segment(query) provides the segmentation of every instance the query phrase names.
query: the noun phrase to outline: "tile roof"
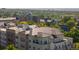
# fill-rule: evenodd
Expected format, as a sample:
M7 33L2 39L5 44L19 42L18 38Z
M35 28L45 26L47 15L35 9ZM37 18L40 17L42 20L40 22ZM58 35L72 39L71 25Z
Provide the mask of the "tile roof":
M51 34L55 35L59 35L62 34L59 30L55 28L45 27L41 27L37 28L34 28L32 31L32 35L38 35L39 31L40 32L44 34L53 35Z
M11 27L8 29L15 30L16 33L23 31L24 31L23 28L13 27Z

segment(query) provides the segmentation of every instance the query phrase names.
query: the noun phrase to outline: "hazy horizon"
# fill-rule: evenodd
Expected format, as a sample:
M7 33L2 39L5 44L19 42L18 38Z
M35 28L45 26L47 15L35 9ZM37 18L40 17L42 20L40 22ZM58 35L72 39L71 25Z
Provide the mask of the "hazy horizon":
M0 8L1 9L6 9L4 10L10 9L14 9L15 10L17 9L22 10L20 9L24 10L28 10L26 9L31 10L44 10L57 11L79 11L79 8Z

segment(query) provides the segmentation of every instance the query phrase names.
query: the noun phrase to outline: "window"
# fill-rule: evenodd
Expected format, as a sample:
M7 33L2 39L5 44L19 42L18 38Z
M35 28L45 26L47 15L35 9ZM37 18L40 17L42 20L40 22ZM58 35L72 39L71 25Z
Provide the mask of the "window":
M37 37L37 35L34 36Z
M42 39L40 42L40 45L42 45Z
M21 44L21 47L24 48L24 45Z
M47 44L47 41L45 41L44 44Z
M27 33L26 38L27 40L29 35Z
M28 36L29 36L29 34L25 35Z
M69 47L70 45L71 44L66 45Z
M16 42L15 40L15 44L18 44L17 40Z
M58 50L59 49L62 47L58 46Z
M35 43L35 40L33 40L33 43Z
M21 38L21 41L24 42L25 42L25 38Z
M62 45L62 48L65 49L65 47L66 46Z
M35 50L35 47L33 47L33 50Z
M57 50L57 47L56 44L54 49Z
M31 40L28 41L31 42Z
M36 44L39 44L38 40L36 40Z
M31 46L28 47L31 48Z
M33 43L39 44L38 40L33 40Z
M16 36L16 39L18 39L18 36Z

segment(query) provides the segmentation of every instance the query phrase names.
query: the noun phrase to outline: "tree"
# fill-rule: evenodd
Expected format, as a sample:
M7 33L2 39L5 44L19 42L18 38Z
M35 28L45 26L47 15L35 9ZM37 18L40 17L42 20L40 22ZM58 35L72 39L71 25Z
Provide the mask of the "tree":
M44 16L45 15L40 15L40 19L41 17L43 20Z
M16 50L16 49L13 44L9 44L6 49L11 50Z
M68 37L72 37L73 38L73 42L79 42L79 30L78 30L74 28L73 29L72 28L70 32L64 32L64 35Z
M46 23L41 22L37 24L38 26L45 27L47 26Z

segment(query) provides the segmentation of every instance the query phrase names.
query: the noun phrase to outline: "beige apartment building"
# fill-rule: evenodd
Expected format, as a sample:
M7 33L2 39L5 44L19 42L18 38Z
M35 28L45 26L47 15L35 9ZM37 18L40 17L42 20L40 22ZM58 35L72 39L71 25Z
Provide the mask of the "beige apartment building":
M13 27L9 27L11 28L8 28L6 32L7 34L7 39L10 41L8 42L15 43L15 39L19 32L23 31L22 28Z
M23 31L21 32L19 32L17 38L15 40L15 45L17 49L26 50L28 50L28 45L29 47L28 43L29 45L29 32L31 31L25 31L27 32Z
M19 49L23 50L28 49L28 35L30 31L26 31L22 28L15 27L11 27L7 29L7 38L9 41L10 42L14 44L17 49Z
M2 43L6 41L7 42L8 40L9 43L13 43L17 49L24 50L63 50L70 49L68 50L72 49L73 45L73 39L68 37L64 37L63 33L59 32L61 31L55 28L45 27L38 27L32 28L28 30L24 30L23 28L15 27L9 27L11 28L3 29L4 28L0 29L0 39L1 37L0 41L1 45L5 46L3 45L5 45L6 47L7 43L6 44Z
M39 27L41 28L36 28L32 30L30 34L32 35L30 36L29 37L29 48L27 49L32 50L60 50L71 49L73 45L73 39L71 38L67 38L63 36L63 32L62 34L58 29L46 27Z

